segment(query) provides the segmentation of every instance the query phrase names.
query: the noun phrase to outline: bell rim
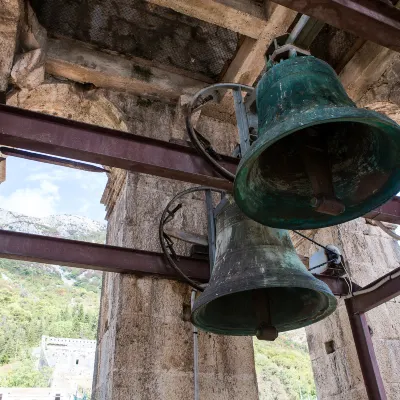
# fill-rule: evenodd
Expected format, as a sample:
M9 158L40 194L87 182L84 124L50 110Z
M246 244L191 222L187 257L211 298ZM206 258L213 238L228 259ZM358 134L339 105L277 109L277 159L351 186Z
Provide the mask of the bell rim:
M317 292L326 299L328 303L325 309L321 311L315 319L309 320L299 321L299 325L293 328L286 324L286 328L282 329L278 328L278 332L284 332L305 327L320 321L332 314L337 308L338 301L326 283L312 276L313 279L305 279L302 285L300 281L296 286L283 286L280 284L271 284L267 287L263 286L260 284L249 287L247 285L243 285L240 290L235 290L235 294L238 293L253 290L273 288L282 288L305 289ZM201 309L213 300L227 296L232 295L231 289L231 285L226 285L223 284L218 288L221 289L221 294L216 297L215 295L215 291L207 293L207 288L195 301L191 315L191 320L192 324L201 329L212 333L236 336L252 336L256 334L255 330L240 334L233 330L230 332L208 325L207 326L197 323L199 322L196 316ZM318 285L319 286L310 288L310 282ZM261 282L263 276L259 275L259 282ZM257 281L257 276L254 277ZM240 282L240 279L235 279Z
M382 191L381 195L370 201L362 207L358 207L357 212L352 211L351 215L345 213L336 217L332 221L332 216L327 215L327 220L319 221L310 220L306 222L296 223L293 221L257 218L257 214L248 213L245 207L245 201L240 198L238 186L241 182L246 182L251 167L243 168L247 164L254 163L257 158L266 150L279 140L295 132L312 126L321 125L328 123L343 122L361 122L365 124L379 129L383 128L382 124L389 130L397 130L397 135L398 147L400 151L400 125L383 115L372 110L360 109L353 106L343 106L339 107L323 107L323 115L329 115L336 114L328 120L320 115L316 116L312 110L302 114L302 120L308 121L299 126L298 119L293 116L272 126L272 128L263 132L257 141L250 148L240 161L236 173L234 184L234 198L236 203L242 211L250 218L261 224L279 229L314 229L332 226L346 222L362 216L383 204L389 200L400 191L400 179L390 194L385 195L386 191ZM271 139L266 143L260 140L264 135L268 135ZM240 184L243 188L247 185ZM246 194L251 196L251 191ZM392 137L396 135L391 134Z

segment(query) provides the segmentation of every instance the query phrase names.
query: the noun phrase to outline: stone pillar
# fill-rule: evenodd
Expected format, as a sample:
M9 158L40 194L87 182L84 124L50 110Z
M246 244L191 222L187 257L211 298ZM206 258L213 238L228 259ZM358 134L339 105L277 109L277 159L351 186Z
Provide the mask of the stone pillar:
M367 396L344 301L340 300L338 310L325 320L306 328L308 342L319 400L366 400ZM400 248L398 244L379 228L369 224L363 217L342 225L308 232L306 234L322 244L333 244L341 248L354 282L360 285L364 286L399 266L400 256ZM396 298L365 314L372 333L372 338L381 373L389 400L396 400L400 398L400 319L400 299ZM299 254L308 255L319 249L306 240L294 237L295 247Z
M0 0L0 79L0 92L4 92L7 88L15 53L17 45L18 31L21 16L23 8L23 4L21 0Z
M191 288L185 283L165 279L108 273L104 273L98 336L97 358L93 388L93 398L97 400L188 400L194 398L193 355L193 343L192 324L183 318L190 307ZM108 244L159 252L158 225L162 211L173 195L189 186L183 183L134 173L128 173L114 205L108 204ZM237 400L254 400L258 398L252 341L250 337L226 337L199 332L199 383L200 399ZM130 129L135 130L135 124L143 124L143 118L149 118L152 122L144 132L149 136L172 133L171 125L176 126L176 120L170 117L174 108L162 108L159 103L147 103L144 111L139 107L142 102L129 99L129 103L119 104L129 116ZM204 195L195 193L184 198L184 207L176 215L174 226L196 232L205 234L206 228ZM213 127L223 128L222 141L230 131L216 122ZM177 249L185 253L185 245ZM213 122L208 120L205 125L209 126ZM114 94L109 96L115 100Z

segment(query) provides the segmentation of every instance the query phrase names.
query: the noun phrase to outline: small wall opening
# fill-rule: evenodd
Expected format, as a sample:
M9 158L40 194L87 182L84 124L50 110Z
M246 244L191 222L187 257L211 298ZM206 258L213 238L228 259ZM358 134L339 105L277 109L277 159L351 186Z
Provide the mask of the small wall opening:
M325 342L325 349L327 354L331 354L335 352L336 348L335 350L335 343L332 339L331 341Z

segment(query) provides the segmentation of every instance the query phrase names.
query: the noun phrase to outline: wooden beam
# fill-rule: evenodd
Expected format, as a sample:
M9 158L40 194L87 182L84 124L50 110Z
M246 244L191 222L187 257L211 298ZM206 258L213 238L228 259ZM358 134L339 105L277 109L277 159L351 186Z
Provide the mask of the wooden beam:
M168 8L185 15L216 25L220 26L249 37L258 38L264 29L266 22L263 7L250 0L161 0L146 0L149 2L156 5Z
M179 73L157 67L150 61L137 58L126 58L119 55L100 51L80 42L63 39L49 39L46 63L46 73L83 83L91 83L97 87L127 91L144 96L157 96L176 100L182 94L192 95L210 83L208 79L200 80L186 76L187 72Z
M245 38L234 59L230 65L222 79L223 82L231 82L240 83L248 85L252 85L260 74L265 65L264 55L268 47L275 37L279 36L287 32L297 14L296 12L282 6L276 6L256 41L251 38Z
M354 55L345 66L340 74L341 81L346 91L353 101L358 101L371 85L379 79L386 70L396 55L396 52L372 42L366 42Z

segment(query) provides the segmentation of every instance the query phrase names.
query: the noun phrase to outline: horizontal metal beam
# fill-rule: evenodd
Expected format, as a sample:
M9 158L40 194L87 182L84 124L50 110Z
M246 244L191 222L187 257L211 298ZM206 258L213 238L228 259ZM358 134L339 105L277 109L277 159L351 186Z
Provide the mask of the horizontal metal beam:
M353 313L364 313L400 295L400 276L391 279L391 276L399 272L400 268L394 270L361 289L364 291L370 289L372 291L359 294L347 300L351 303L351 309ZM379 284L382 283L379 287L373 288Z
M178 276L165 260L163 254L159 253L72 240L1 230L0 231L0 258L59 265L86 269L90 269L121 273L129 273L139 275L157 275L161 277L179 280ZM202 282L208 282L210 274L209 264L207 260L181 256L178 265L184 273L192 279ZM316 275L316 277L324 281L331 289L335 295L343 296L348 294L348 288L343 278L333 278L328 276Z
M110 172L103 168L93 165L56 157L46 155L22 150L3 146L0 146L0 153L5 155L44 163L66 167L90 172Z
M195 184L205 185L224 190L232 191L232 183L220 177L206 161L191 147L92 125L17 108L4 105L0 105L0 143L3 145L89 162L187 182ZM391 201L365 215L366 218L375 219L380 221L400 224L400 197L394 197ZM232 157L222 156L221 164L234 174L239 160Z
M349 288L348 284L344 278L324 275L315 274L314 276L318 279L322 280L323 281L328 285L332 292L335 296L346 296L351 293L349 293ZM357 284L353 282L352 281L353 290L356 291L361 289L361 287Z
M393 6L383 1L375 0L273 0L277 3L317 19L335 27L352 33L364 39L366 39L396 51L400 51L400 10Z
M146 137L38 113L8 106L0 105L0 143L4 145L94 163L143 173L202 185L206 185L225 190L232 191L232 183L218 176L213 169L193 148ZM237 159L229 157L223 157L222 165L234 173L238 163Z
M133 273L139 275L157 275L168 278L179 279L175 272L167 263L161 253L137 250L119 247L65 239L16 232L0 230L0 258L51 264L121 273ZM183 272L191 278L201 282L207 282L209 278L209 267L207 261L181 256L179 265Z
M395 196L388 202L384 204L376 209L371 211L363 217L374 220L396 224L400 224L400 197Z

